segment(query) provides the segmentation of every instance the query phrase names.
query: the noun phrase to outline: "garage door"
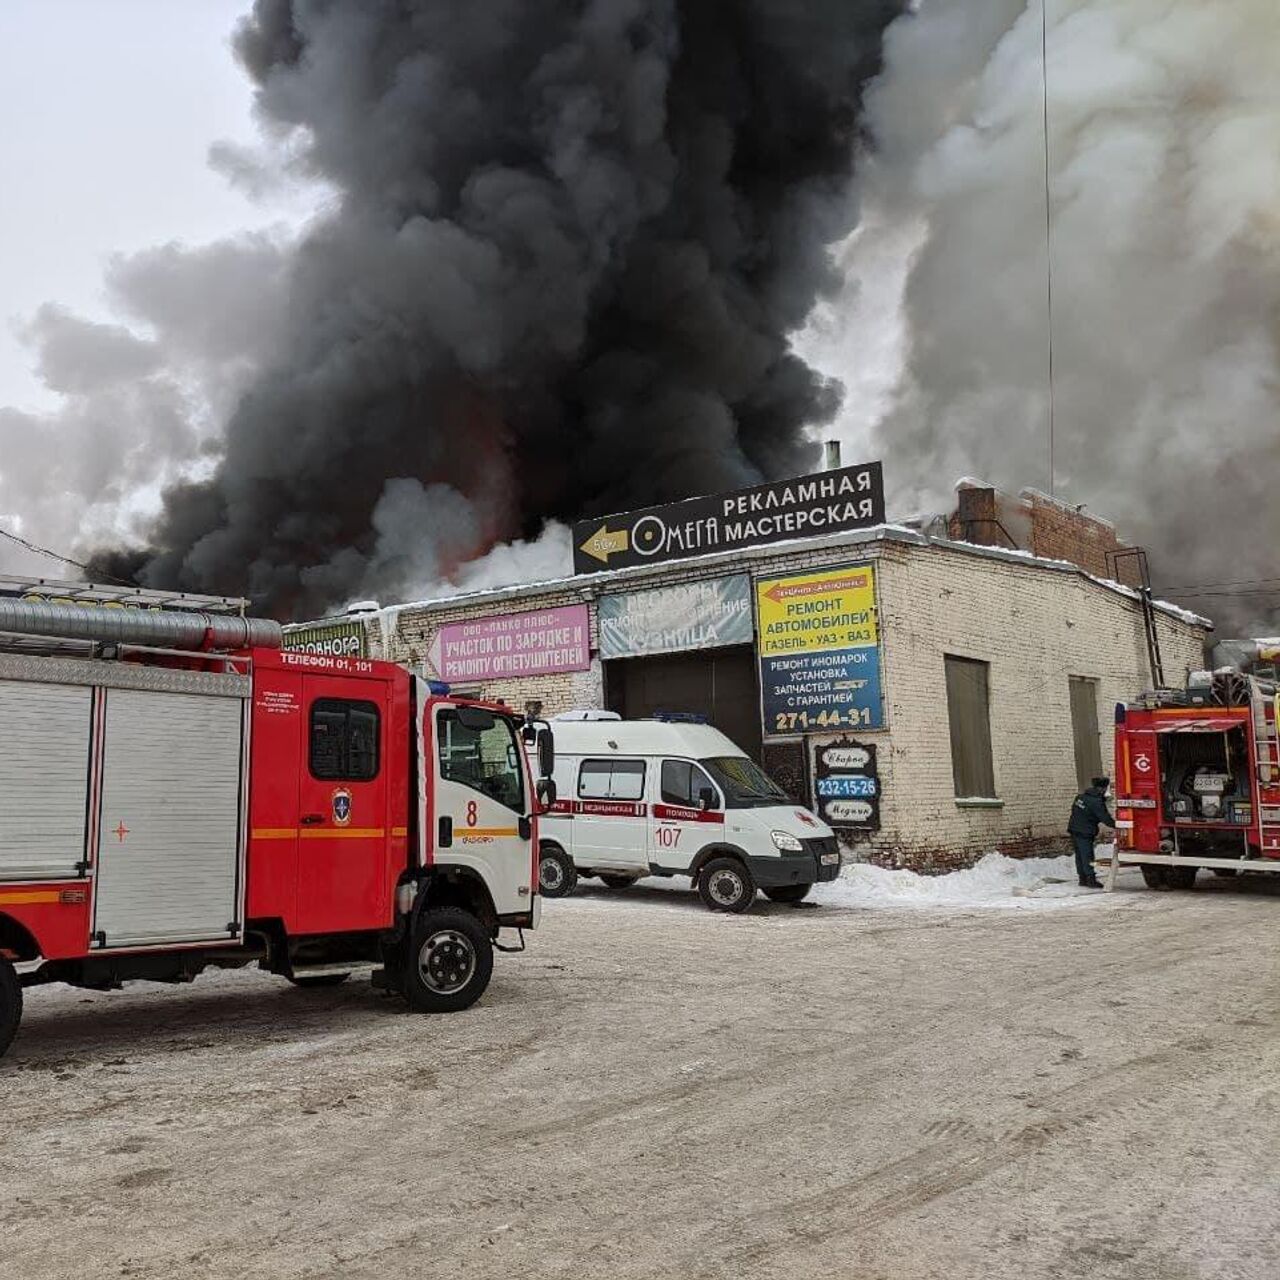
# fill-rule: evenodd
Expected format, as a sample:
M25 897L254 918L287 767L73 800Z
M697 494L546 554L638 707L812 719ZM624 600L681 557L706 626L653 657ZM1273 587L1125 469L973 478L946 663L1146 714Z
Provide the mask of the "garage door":
M696 653L682 653L605 662L606 697L609 708L630 719L648 717L659 711L690 712L703 715L755 760L760 760L761 738L760 709L754 649L749 645Z

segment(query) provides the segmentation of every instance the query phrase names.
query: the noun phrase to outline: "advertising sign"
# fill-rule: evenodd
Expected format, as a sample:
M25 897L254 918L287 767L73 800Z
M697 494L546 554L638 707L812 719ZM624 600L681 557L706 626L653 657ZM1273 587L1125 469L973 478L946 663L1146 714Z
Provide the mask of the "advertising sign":
M875 744L864 744L847 737L843 737L818 748L815 754L815 794L819 816L833 828L864 830L878 830L880 826L880 786L877 769L876 748Z
M883 728L878 621L873 567L863 564L756 583L763 726L767 735L800 734L836 728L873 729Z
M282 647L286 650L343 657L368 657L367 633L365 625L358 621L329 623L284 628Z
M627 594L601 596L597 609L600 656L605 659L622 658L751 643L754 636L750 583L746 574Z
M581 604L445 624L437 632L428 652L429 664L443 681L481 681L519 676L532 676L583 670L590 667L588 607Z
M574 573L591 573L605 569L666 562L717 551L726 551L827 533L847 531L883 523L885 510L881 462L874 462L713 496L705 496L574 524Z

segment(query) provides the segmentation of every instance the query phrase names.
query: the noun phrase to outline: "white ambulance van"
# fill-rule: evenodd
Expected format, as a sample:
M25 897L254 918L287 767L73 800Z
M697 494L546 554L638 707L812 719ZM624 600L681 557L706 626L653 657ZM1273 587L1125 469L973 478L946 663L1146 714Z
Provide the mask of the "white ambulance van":
M752 904L759 888L774 902L800 902L815 882L835 879L841 864L834 832L807 810L794 804L772 780L722 732L688 717L625 721L605 712L575 712L554 722L556 802L539 821L541 893L552 898L569 894L580 876L596 876L612 889L624 889L645 876L691 876L705 906L714 911L742 912Z

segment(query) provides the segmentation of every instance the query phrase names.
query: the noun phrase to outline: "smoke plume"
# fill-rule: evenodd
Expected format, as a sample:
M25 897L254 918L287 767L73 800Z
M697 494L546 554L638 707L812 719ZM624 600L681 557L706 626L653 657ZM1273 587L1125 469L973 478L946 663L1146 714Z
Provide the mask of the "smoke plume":
M1274 496L1280 402L1280 9L1273 0L1047 0L1047 69L1054 354L1054 486L1059 496L1113 518L1123 536L1149 547L1158 587L1230 628L1275 626L1280 510ZM941 507L956 476L973 473L1012 489L1049 486L1045 195L1041 5L1020 0L925 0L886 33L884 72L867 93L867 118L875 149L862 177L866 224L844 253L861 290L883 286L882 315L903 308L895 369L879 371L886 404L873 429L851 409L844 428L863 445L888 456L899 508ZM866 347L852 293L834 308L849 324L828 332L822 364L841 368ZM874 249L906 231L901 270L875 273Z
M502 541L535 537L545 520L733 487L804 469L811 456L805 428L831 420L840 388L812 371L787 344L821 292L837 284L826 245L847 233L855 213L848 186L857 145L861 86L879 69L882 30L903 8L902 0L451 0L418 6L397 0L259 0L234 39L267 131L289 149L290 163L334 190L332 209L312 225L287 265L286 307L278 342L231 412L213 476L170 489L145 552L100 556L98 566L158 585L248 593L280 610L306 615L353 595L393 596L446 576ZM220 153L218 164L248 184L259 180L256 161Z

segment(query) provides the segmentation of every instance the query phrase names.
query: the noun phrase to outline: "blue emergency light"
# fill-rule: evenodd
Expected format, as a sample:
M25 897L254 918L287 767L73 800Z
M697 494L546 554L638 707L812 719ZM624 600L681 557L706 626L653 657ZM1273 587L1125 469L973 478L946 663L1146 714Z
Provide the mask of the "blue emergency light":
M441 681L428 679L427 683L429 691L433 696L446 696L450 694L451 688L448 683Z

